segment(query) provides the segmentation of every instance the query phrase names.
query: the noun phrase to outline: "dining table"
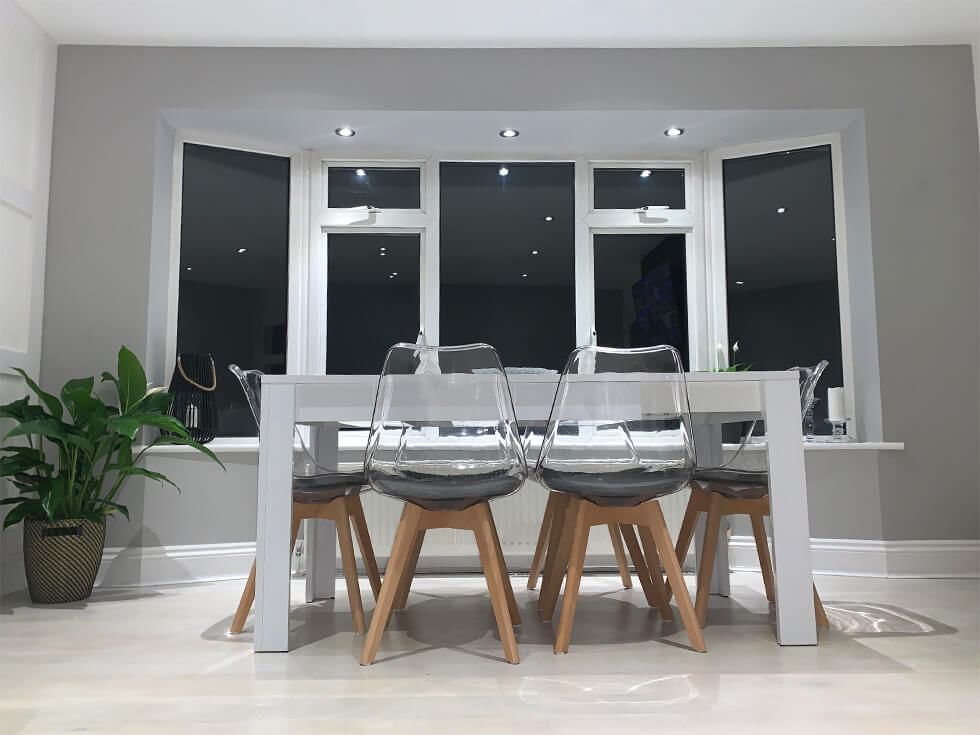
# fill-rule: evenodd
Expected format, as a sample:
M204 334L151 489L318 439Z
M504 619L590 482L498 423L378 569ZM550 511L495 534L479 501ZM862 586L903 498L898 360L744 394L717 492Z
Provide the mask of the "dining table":
M816 645L817 638L812 589L812 568L798 373L794 371L742 371L734 372L689 372L685 378L698 465L711 468L723 464L722 425L760 419L765 421L771 514L772 556L774 564L776 639L781 646ZM291 495L294 453L294 428L298 425L310 425L311 448L320 466L338 465L340 426L371 422L379 379L376 375L285 375L263 376L258 467L254 647L255 652L285 652L289 651ZM335 526L328 521L309 524L306 534L306 601L333 598L337 572ZM518 423L540 424L548 420L559 383L558 374L518 374L508 376ZM719 540L711 591L727 597L729 574L727 537ZM643 380L638 378L636 406L623 405L625 415L641 409ZM703 517L699 524L696 548L701 548L704 531ZM424 417L427 406L418 405L417 412ZM724 524L720 533L728 535Z

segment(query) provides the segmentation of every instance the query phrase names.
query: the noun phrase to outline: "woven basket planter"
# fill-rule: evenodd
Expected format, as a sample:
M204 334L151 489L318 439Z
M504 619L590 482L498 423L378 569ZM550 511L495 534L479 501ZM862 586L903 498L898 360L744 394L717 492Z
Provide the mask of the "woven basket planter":
M23 544L25 570L31 600L36 603L51 604L75 602L88 598L91 594L102 557L105 539L105 521L96 522L82 519L71 519L49 523L45 521L27 519L24 523Z

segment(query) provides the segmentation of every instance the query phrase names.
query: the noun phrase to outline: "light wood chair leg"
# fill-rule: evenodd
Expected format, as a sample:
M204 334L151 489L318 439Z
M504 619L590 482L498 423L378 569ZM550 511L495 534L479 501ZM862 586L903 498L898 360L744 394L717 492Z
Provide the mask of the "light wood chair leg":
M668 579L672 585L680 615L693 648L701 653L706 651L703 635L683 577L683 573L672 542L659 502L655 501L650 504L649 518L651 530Z
M412 583L416 574L417 566L426 531L419 531L413 545L406 570L399 588L394 607L395 610L402 610L406 607Z
M495 550L495 543L489 506L485 503L481 503L477 510L480 517L474 531L487 583L492 608L494 613L506 660L513 664L519 663L519 655L511 618L509 613L507 595L504 587L510 582L504 579L504 572L500 566L499 558Z
M488 511L489 523L492 533L497 560L503 576L503 585L506 596L511 623L516 626L522 624L521 616L506 562L505 558L503 554L498 531L495 524L492 514L488 505Z
M569 535L573 537L567 569L567 576L559 624L554 645L554 653L567 653L573 626L590 527L585 501L576 498L568 511L572 521Z
M652 607L656 606L656 599L648 568L633 526L628 524L620 524L620 529L638 577L648 605Z
M720 508L721 502L721 497L714 493L710 500L706 523L704 545L700 555L700 561L697 582L697 590L695 607L699 623L701 627L705 626L710 593L710 588L720 528L721 514Z
M362 634L366 631L364 613L362 603L351 531L348 501L345 497L342 501L344 505L343 511L335 522L341 553L341 559L353 621L355 633Z
M771 603L775 601L773 571L763 515L754 513L750 517L751 524L758 556L767 600Z
M698 513L696 500L694 494L696 491L692 489L691 494L679 532L675 548L675 554L682 566L686 558L695 533ZM666 598L669 603L673 593L669 581L666 586Z
M568 511L571 500L569 495L559 494L550 532L545 565L543 572L544 577L538 602L538 606L542 621L547 622L552 619L565 575L571 543L571 533L567 532Z
M355 493L349 497L349 506L355 533L361 553L362 561L371 586L374 599L377 600L381 586L381 579L378 566L370 537L359 494Z
M625 589L632 589L632 580L630 570L618 524L611 523L607 525L622 583Z
M658 609L663 620L669 621L673 620L673 614L667 599L665 583L661 571L661 564L655 540L649 528L641 526L639 530L640 540L642 544L651 580L652 592L655 605Z
M360 661L361 665L370 665L375 659L379 645L390 615L400 583L408 562L408 558L418 533L422 510L411 504L406 504L402 513L376 607L363 646Z
M819 629L820 628L830 629L830 624L820 597L814 584L813 591L816 623Z
M254 601L256 578L256 565L253 561L248 578L230 627L229 632L233 634L238 634L242 632ZM294 511L291 524L290 549L290 555L295 546L302 517Z
M549 492L545 509L536 545L529 571L527 589L534 589L537 584L549 537L557 500L557 493Z

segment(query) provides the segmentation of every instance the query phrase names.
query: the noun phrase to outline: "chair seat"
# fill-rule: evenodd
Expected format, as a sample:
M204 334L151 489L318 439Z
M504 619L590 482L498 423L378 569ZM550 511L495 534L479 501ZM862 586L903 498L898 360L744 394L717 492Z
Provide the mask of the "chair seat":
M392 496L430 510L461 510L481 502L505 496L517 491L523 483L523 478L503 473L494 473L475 475L458 475L444 476L404 472L402 476L378 474L373 480L372 486L383 494Z
M693 480L709 490L730 498L745 499L753 499L765 497L769 493L768 473L764 471L759 471L723 468L695 469Z
M687 485L691 477L691 469L680 467L653 471L641 467L618 471L578 472L540 468L536 478L549 489L582 497L600 506L634 506L646 501L678 492Z
M294 475L292 493L294 503L324 503L344 495L350 491L363 487L367 482L363 472L349 473L343 473L337 472L303 476Z

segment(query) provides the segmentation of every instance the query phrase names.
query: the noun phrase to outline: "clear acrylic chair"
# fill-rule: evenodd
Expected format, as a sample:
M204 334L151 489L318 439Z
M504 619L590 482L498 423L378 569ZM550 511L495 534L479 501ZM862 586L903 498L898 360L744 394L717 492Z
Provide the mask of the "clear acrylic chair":
M688 487L696 462L684 370L680 354L671 346L630 349L618 349L589 346L576 349L570 356L561 377L534 477L552 492L556 499L539 603L542 619L552 619L564 577L565 590L554 650L564 654L569 647L590 526L612 524L624 530L629 545L633 526L638 526L646 558L636 552L637 572L650 604L659 608L663 620L673 619L660 569L660 562L677 590L677 606L694 650L705 651L705 645L658 500Z
M296 431L302 450L302 461L296 463L291 491L293 500L290 548L294 548L300 524L304 520L330 520L336 524L337 532L355 632L364 634L366 627L351 533L352 524L359 544L363 563L375 597L379 594L381 586L380 576L359 496L361 489L367 484L363 471L346 473L321 467L305 444L301 434ZM240 382L259 430L262 372L255 370L243 370L232 363L228 368ZM230 629L231 633L241 633L254 600L256 568L254 561Z
M473 530L488 585L490 599L507 661L517 664L519 657L513 626L521 621L488 501L515 493L527 479L527 469L508 382L496 350L485 344L442 347L403 343L394 345L387 353L379 383L365 459L366 478L375 491L405 502L383 583L361 658L362 666L372 663L392 611L405 605L426 530L437 528Z
M774 577L765 524L765 519L770 513L768 472L764 470L749 470L730 467L744 449L755 425L752 421L734 456L721 467L696 469L691 487L691 493L676 545L676 555L682 559L686 557L695 532L698 514L704 512L706 516L704 547L699 555L696 608L701 627L706 625L711 582L722 517L748 514L760 563L765 592L769 602L775 602ZM801 417L805 417L813 402L816 385L829 363L824 359L812 367L795 367L800 379ZM814 585L813 593L816 618L819 627L829 627L829 622L819 596Z

